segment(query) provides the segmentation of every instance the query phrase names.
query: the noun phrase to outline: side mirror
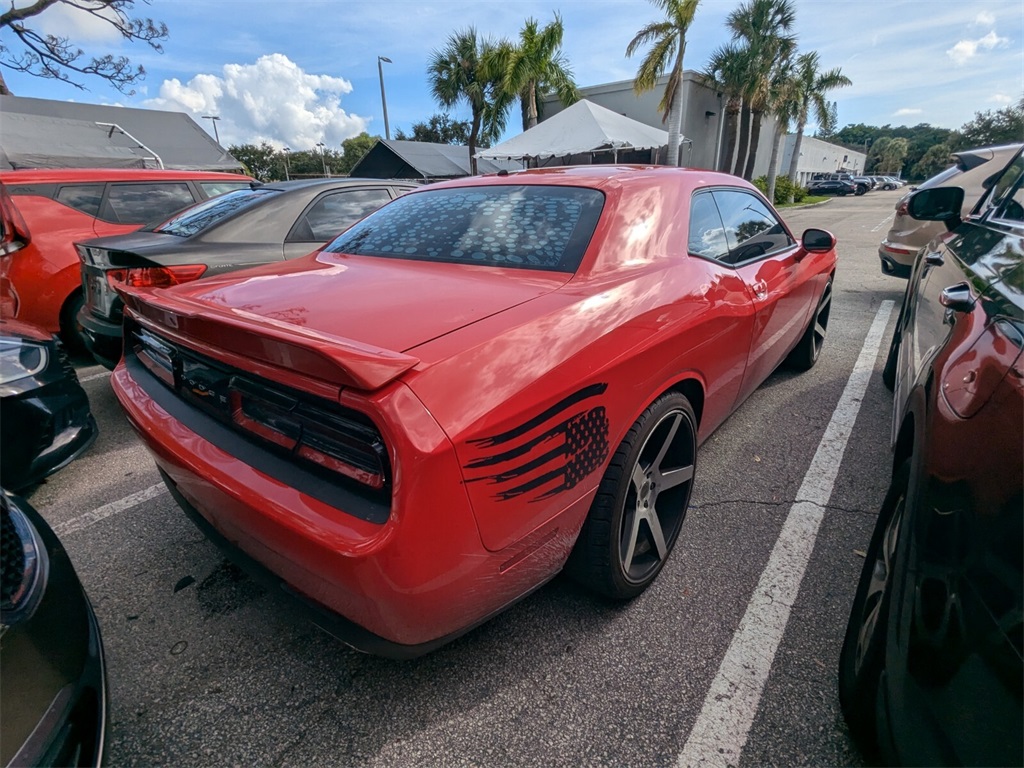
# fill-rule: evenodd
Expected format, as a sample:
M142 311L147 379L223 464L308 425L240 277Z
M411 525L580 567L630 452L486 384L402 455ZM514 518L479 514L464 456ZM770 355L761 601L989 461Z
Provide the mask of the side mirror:
M964 189L957 187L934 187L936 188L920 189L913 193L908 200L908 215L915 220L944 222L948 230L954 230L961 222L960 215L964 200Z
M830 251L836 246L836 239L830 232L819 229L810 228L804 231L801 240L801 244L804 250L814 253L825 253Z

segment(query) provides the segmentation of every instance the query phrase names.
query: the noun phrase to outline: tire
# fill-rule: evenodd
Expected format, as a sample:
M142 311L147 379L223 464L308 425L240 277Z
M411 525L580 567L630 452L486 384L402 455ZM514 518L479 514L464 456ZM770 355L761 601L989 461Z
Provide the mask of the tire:
M692 490L697 450L697 423L691 403L681 393L671 392L660 397L644 411L629 431L611 459L566 567L567 573L583 585L608 598L625 601L639 595L653 582L669 557L682 527Z
M877 758L878 749L877 712L879 685L884 669L889 610L895 581L894 575L900 529L904 514L910 475L909 463L904 463L896 472L882 506L870 544L855 595L840 657L838 682L840 705L852 736L868 759Z
M831 305L832 293L832 278L827 283L809 324L800 340L786 359L786 363L790 368L800 371L810 370L816 363L826 337Z
M855 192L855 196L860 196L864 195L867 191L866 186L858 185Z
M85 300L82 290L77 290L65 301L60 314L60 336L69 352L75 355L88 355L88 349L84 335L84 331L77 318L80 310L84 307Z

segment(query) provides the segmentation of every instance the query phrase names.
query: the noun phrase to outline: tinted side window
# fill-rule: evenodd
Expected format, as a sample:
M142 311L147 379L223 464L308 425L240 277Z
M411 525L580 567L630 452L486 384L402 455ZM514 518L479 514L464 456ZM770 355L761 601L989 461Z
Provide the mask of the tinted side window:
M333 193L319 199L306 214L289 237L289 241L301 241L324 242L334 237L365 216L390 200L390 194L385 189L368 189L364 190L345 190Z
M694 195L691 204L688 237L688 253L718 260L725 260L729 250L720 213L710 192Z
M246 189L250 187L250 182L246 181L199 181L199 185L208 197L213 197L233 191L241 189Z
M738 190L719 190L712 192L723 220L729 251L725 261L731 264L741 263L790 246L794 244L781 222L776 217L758 198L751 194Z
M56 196L56 201L94 217L98 216L100 204L103 196L104 184L91 184L67 186L61 187Z
M251 207L282 193L279 191L259 187L255 189L237 190L205 201L193 206L174 217L154 227L152 231L183 237L190 237Z
M171 183L157 182L141 184L112 184L103 207L101 218L114 222L130 224L142 224L167 217L174 212L195 202L193 195L187 183Z

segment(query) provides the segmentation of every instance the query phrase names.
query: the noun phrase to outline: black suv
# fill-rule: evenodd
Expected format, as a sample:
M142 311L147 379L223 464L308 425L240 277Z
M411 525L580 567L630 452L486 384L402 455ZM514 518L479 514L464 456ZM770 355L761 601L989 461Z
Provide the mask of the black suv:
M839 698L850 729L866 752L888 764L1023 765L1024 757L1022 640L1024 631L1024 227L1024 160L1019 149L966 219L960 221L964 192L960 187L921 188L906 201L911 218L944 222L946 230L917 254L882 379L895 390L892 433L893 477L867 552L840 659Z

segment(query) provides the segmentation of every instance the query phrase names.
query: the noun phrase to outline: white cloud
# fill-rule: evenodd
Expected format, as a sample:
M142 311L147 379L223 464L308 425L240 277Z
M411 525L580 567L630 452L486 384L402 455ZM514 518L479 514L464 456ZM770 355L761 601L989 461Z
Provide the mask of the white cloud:
M999 46L1008 44L1009 39L997 36L994 30L983 37L976 40L961 40L946 52L956 65L961 66L974 57L981 48L991 50Z
M922 114L923 110L919 108L901 108L892 114L897 117L917 115Z
M349 113L341 107L341 97L353 91L351 83L343 78L307 73L282 53L261 56L254 64L225 64L220 75L200 73L184 84L176 78L163 81L158 96L144 102L145 107L187 112L205 126L202 115L217 115L221 118L218 127L222 145L268 141L279 148L287 145L295 149L308 149L321 141L338 149L342 140L359 134L367 128L368 119Z
M99 10L99 17L68 4L58 3L51 6L38 16L38 28L42 33L70 39L75 44L98 43L114 43L123 37L107 19L116 19L116 14L108 9ZM26 6L29 2L18 2L17 6Z
M983 11L978 13L972 25L979 26L987 26L991 27L995 22L995 15L988 11Z
M1003 105L1008 105L1014 102L1014 98L1004 94L998 93L991 96L987 101L992 102Z

